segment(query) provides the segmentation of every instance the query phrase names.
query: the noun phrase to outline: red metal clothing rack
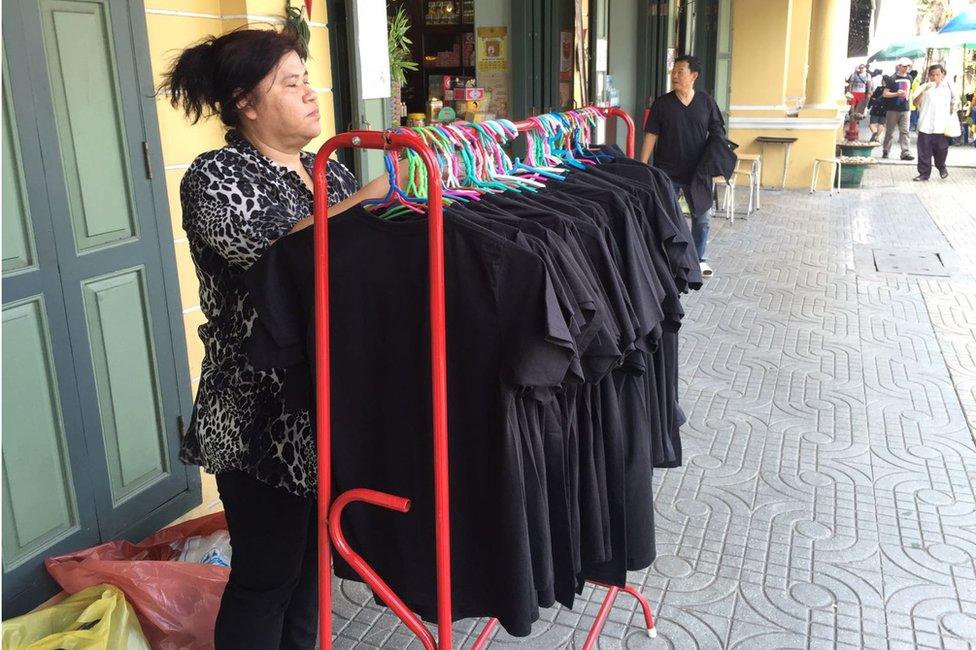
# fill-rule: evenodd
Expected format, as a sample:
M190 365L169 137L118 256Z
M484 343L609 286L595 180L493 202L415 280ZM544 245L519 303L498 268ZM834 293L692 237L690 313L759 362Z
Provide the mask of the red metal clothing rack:
M332 546L418 638L427 650L452 649L451 561L448 454L445 274L442 189L438 164L433 153L419 137L409 132L350 131L330 138L318 151L313 171L314 205L315 302L318 502L319 639L322 650L332 650ZM411 149L419 155L427 170L428 190L429 258L433 423L435 548L437 599L437 639L382 578L348 543L341 529L341 515L346 505L358 501L403 512L410 509L410 499L368 489L350 489L331 501L331 404L329 323L327 162L334 151L343 147L390 150ZM635 588L600 585L609 589L584 645L584 650L594 647L616 597L622 591L634 596L642 607L649 636L655 634L653 616L647 600ZM633 158L635 150L635 126L631 117L620 108L599 108L604 116L621 118L627 126L626 155ZM483 648L498 625L497 619L490 619L472 646L476 650ZM537 128L533 122L526 120L515 124L520 132Z

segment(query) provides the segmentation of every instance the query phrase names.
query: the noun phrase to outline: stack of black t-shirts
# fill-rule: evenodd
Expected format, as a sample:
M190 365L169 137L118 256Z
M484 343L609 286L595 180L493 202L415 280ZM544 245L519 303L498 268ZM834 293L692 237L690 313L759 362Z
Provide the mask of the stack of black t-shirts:
M681 463L678 429L685 419L677 403L677 332L682 313L678 294L702 284L689 232L665 176L612 150L614 160L572 172L538 192L507 192L449 206L445 212L453 604L455 618L495 616L511 635L527 635L539 609L557 601L569 607L587 578L623 586L627 570L645 569L655 557L651 480L653 467ZM411 498L412 508L406 515L356 503L347 509L343 526L351 543L405 601L424 618L435 619L431 404L426 217L415 215L388 220L357 207L330 219L330 262L333 492L362 487ZM283 367L290 408L309 408L313 393L313 235L311 227L276 242L246 276L257 315L248 345L254 363L263 367ZM338 557L334 567L340 578L359 579Z

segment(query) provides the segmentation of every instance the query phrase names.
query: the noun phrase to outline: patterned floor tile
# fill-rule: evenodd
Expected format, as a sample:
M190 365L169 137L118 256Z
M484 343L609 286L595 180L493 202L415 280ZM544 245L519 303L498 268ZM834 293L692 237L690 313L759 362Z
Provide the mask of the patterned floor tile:
M658 558L648 570L628 575L655 608L658 637L648 638L634 600L619 597L598 645L604 649L719 648L976 648L976 274L976 176L963 169L942 183L912 184L912 167L889 166L868 171L864 185L885 188L884 204L871 189L825 193L764 192L762 210L733 224L714 219L709 253L717 275L686 300L686 321L681 333L680 399L689 419L684 431L685 464L655 475ZM336 648L408 648L421 647L391 613L373 603L367 589L346 583L335 593ZM491 646L541 649L582 647L604 592L587 589L575 610L548 610L524 640L496 631ZM874 256L907 249L939 254L949 275L937 277L878 272ZM456 647L470 647L484 622L456 623Z

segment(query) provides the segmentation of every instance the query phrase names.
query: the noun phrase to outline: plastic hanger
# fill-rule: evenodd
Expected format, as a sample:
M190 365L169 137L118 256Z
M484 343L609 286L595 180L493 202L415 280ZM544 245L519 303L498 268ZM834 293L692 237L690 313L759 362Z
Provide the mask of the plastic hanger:
M575 159L568 146L570 138L569 137L568 122L563 122L564 118L561 114L555 113L550 113L539 116L540 120L549 126L550 140L550 148L551 154L559 159L563 164L576 169L585 169L587 165Z
M563 180L565 170L560 168L537 165L534 156L537 146L538 133L529 130L526 134L527 142L527 155L525 163L517 156L507 171L508 175L527 174L553 180ZM517 137L519 131L512 121L499 118L498 123L512 138Z
M510 191L519 192L526 190L534 192L545 185L535 180L514 176L507 173L511 167L511 161L502 149L501 140L507 140L508 134L504 128L492 126L490 123L472 124L467 125L480 136L475 148L480 149L483 174L482 179L499 183Z
M375 206L379 210L395 205L400 205L412 211L421 213L425 211L422 206L417 205L418 201L407 196L398 185L398 165L395 156L392 152L388 152L384 158L384 162L388 175L390 186L386 196L381 199L374 199L363 201L363 206Z

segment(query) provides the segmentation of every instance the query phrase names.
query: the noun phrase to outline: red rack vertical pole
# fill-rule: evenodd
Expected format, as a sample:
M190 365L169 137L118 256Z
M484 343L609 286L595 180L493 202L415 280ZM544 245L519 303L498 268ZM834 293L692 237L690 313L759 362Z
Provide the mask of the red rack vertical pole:
M328 187L326 175L328 158L337 148L349 146L378 149L408 147L421 157L428 173L429 265L433 418L435 535L438 634L440 648L452 648L452 613L448 425L447 412L446 307L443 204L439 167L430 149L416 136L410 133L390 133L359 131L340 134L327 141L318 152L313 171L314 206L315 284L316 381L318 474L319 586L320 590L319 632L321 649L331 648L332 635L331 622L331 551L328 522L331 494L331 432L328 261Z
M410 135L420 145L414 147L424 161L428 176L428 196L430 303L433 408L435 525L438 636L440 648L448 650L452 647L451 544L450 540L449 463L447 395L447 368L444 227L442 191L439 166L429 149L416 136Z
M612 607L621 590L637 600L643 611L648 636L652 638L656 637L656 632L652 609L644 596L634 588L628 585L622 588L593 581L589 581L594 584L608 588L608 590L595 621L584 643L583 650L590 650L597 645L599 636ZM627 112L618 107L600 108L600 110L607 118L612 116L620 118L625 122L627 129L626 154L629 158L635 158L636 130L634 121Z
M343 139L336 137L325 143L316 158L313 170L314 217L315 291L316 414L317 462L317 518L319 598L319 647L323 650L331 650L332 644L331 612L332 608L332 585L331 548L327 523L331 492L331 428L329 330L328 184L326 171L329 157L342 144Z
M626 153L628 158L635 158L635 147L636 129L634 121L628 113L619 107L611 107L598 109L607 117L614 116L620 118L625 122L627 130Z

